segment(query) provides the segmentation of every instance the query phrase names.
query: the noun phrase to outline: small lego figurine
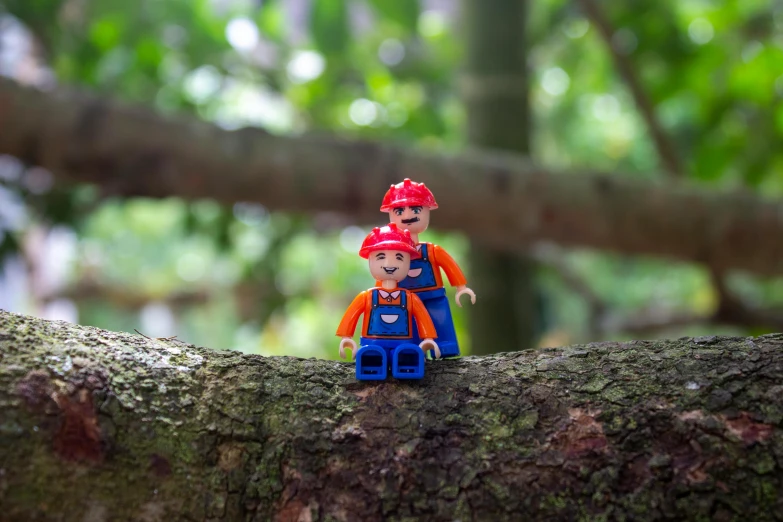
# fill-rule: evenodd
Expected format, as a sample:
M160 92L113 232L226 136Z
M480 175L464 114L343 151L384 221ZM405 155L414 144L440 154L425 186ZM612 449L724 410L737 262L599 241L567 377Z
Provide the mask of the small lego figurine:
M398 228L396 224L392 223L386 226L374 228L364 241L359 253L362 258L368 259L371 274L378 282L376 287L362 292L355 298L345 313L335 335L342 337L339 348L340 358L345 358L345 348L349 346L356 362L356 379L361 380L385 380L391 364L393 377L400 379L421 379L424 375L425 352L431 349L436 359L440 357L439 345L433 340L437 335L432 321L421 300L412 292L398 287L398 282L405 278L409 272L412 258L418 258L419 254L409 232ZM359 318L364 313L362 332L359 349L352 338ZM413 322L415 318L420 334L424 339L418 345L413 343Z
M475 293L466 286L467 282L463 273L452 257L442 247L426 242L419 242L419 234L425 231L429 225L430 211L439 208L432 193L423 183L416 183L406 178L403 182L391 186L385 195L380 210L389 214L391 223L396 223L399 228L409 231L421 258L413 260L407 276L398 286L414 292L423 302L435 325L438 337L438 344L443 357L452 357L460 355L459 347L448 301L446 297L441 274L443 268L451 285L456 287L456 304L461 307L460 298L463 294L468 294L473 305L476 300ZM418 324L414 324L414 342L418 339Z

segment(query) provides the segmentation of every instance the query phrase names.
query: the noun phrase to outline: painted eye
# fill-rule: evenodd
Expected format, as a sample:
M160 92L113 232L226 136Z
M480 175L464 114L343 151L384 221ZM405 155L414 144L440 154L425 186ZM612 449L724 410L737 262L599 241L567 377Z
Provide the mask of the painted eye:
M415 207L412 209L414 214L419 214L421 212L421 208L419 207Z
M399 208L395 208L397 209L394 209L395 214L398 216L402 215L403 211L403 210Z

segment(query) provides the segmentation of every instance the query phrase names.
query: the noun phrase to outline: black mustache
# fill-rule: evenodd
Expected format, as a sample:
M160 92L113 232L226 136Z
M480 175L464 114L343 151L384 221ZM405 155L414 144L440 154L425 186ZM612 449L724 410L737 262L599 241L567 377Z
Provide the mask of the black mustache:
M418 217L414 217L412 218L408 219L404 219L403 218L402 223L406 224L409 224L417 222L420 220Z

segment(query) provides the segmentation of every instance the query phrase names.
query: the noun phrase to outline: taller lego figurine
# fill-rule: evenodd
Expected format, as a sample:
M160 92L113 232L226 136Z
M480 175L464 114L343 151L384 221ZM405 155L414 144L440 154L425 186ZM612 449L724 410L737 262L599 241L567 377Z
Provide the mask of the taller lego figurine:
M380 211L389 213L390 221L402 229L408 230L421 257L412 261L406 278L399 283L399 287L411 290L422 300L434 323L438 337L438 345L443 357L452 357L460 355L459 347L448 301L446 297L441 274L441 268L445 271L450 283L457 291L455 298L457 305L461 307L460 298L463 294L468 294L475 305L476 294L466 286L467 282L463 273L452 257L440 246L425 242L419 242L419 234L427 230L430 219L430 211L439 208L432 193L423 183L416 183L406 178L403 182L391 186L384 197ZM418 339L417 325L414 325L414 338Z
M420 299L409 290L398 288L397 284L409 273L412 258L420 257L409 232L398 228L393 222L387 226L374 228L365 239L359 253L362 258L368 259L371 274L378 282L376 287L362 292L355 298L345 313L336 333L341 339L339 349L341 358L346 358L345 347L350 348L356 361L356 376L358 380L384 380L387 376L388 366L391 366L393 377L400 379L421 379L424 374L424 351L432 349L436 358L440 357L439 345L432 339L438 335L431 319ZM359 350L352 339L359 317L364 314L360 346ZM412 342L414 318L424 340Z

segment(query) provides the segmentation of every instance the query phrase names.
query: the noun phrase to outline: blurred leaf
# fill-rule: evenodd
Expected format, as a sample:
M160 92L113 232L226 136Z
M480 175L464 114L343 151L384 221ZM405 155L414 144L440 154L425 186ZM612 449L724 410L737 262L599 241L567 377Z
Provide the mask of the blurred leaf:
M120 42L121 36L124 29L124 21L116 17L101 19L93 23L90 28L90 41L99 49L105 51L113 48Z
M40 202L37 206L40 213L48 222L55 224L65 224L73 226L80 216L76 209L75 198L75 192L56 188L41 197Z
M135 49L136 57L139 65L157 68L159 65L163 55L163 50L161 47L159 42L150 38L145 38L140 40Z
M339 55L345 52L348 46L350 38L346 5L345 0L314 0L312 7L310 22L313 40L320 51L327 55Z
M697 179L706 180L717 180L723 175L728 165L732 158L732 156L725 143L716 142L705 143L698 151L696 155L694 174Z
M10 231L0 229L0 271L1 273L4 265L4 260L9 256L19 252L20 246L14 234Z
M369 0L369 2L377 12L385 18L398 24L410 33L416 32L420 8L418 0Z
M282 7L282 0L265 0L258 12L256 19L260 32L269 38L276 40L280 40L284 37L285 19L285 14Z

